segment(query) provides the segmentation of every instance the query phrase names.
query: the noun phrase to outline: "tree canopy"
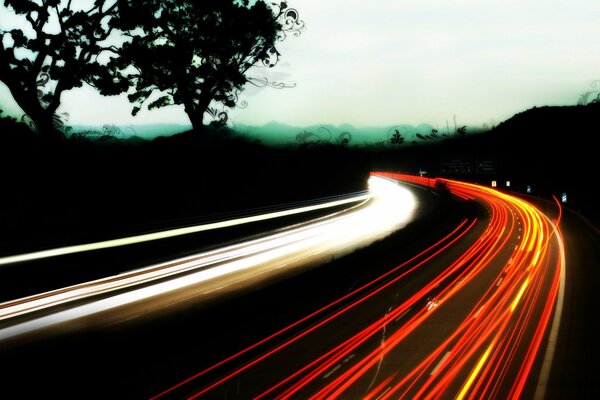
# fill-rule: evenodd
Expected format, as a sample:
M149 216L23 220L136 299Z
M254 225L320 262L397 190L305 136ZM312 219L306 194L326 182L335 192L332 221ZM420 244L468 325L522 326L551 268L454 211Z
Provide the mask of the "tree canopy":
M86 8L77 8L76 3L81 7L81 2L54 0L35 1L31 0L4 0L4 5L21 18L23 27L0 32L0 80L6 84L15 100L31 120L39 132L48 139L55 139L63 137L60 127L64 122L56 114L63 92L80 86L92 76L104 73L105 68L98 64L97 58L100 53L111 48L104 45L113 30L111 19L116 15L118 0L96 0Z
M205 114L226 120L226 112L216 112L208 107L214 102L228 108L234 107L245 84L253 81L247 75L248 70L255 66L273 67L277 62L280 55L275 46L276 41L284 38L286 29L299 29L298 14L285 3L268 5L262 1L234 0L207 0L203 1L185 0L129 0L130 9L121 11L121 28L130 32L131 41L124 44L119 57L114 58L109 65L112 75L107 86L98 81L99 88L105 86L104 94L114 94L113 82L118 80L125 81L136 90L129 94L134 116L146 104L149 110L175 104L184 106L194 128L203 127Z
M269 85L280 88L286 85L254 78L246 75L253 66L272 67L278 62L280 55L275 46L276 42L285 38L288 31L298 34L303 27L296 10L288 7L285 2L268 4L261 0L90 0L86 1L60 0L4 0L3 4L21 19L21 27L0 32L0 78L8 87L14 99L44 137L54 139L65 137L60 128L65 122L56 114L64 92L88 83L105 95L116 95L126 92L133 105L132 115L136 115L144 105L149 109L182 104L194 128L203 127L205 114L224 124L228 116L225 110L220 111L211 104L229 108L236 106L240 92L248 82L261 86Z

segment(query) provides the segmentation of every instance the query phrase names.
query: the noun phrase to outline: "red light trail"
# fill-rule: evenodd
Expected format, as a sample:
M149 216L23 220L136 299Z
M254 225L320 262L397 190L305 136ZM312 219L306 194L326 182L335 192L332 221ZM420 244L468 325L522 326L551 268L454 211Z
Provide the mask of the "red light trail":
M274 383L258 392L253 398L285 399L296 398L325 399L357 397L369 399L414 398L432 399L447 398L467 399L482 398L518 398L522 396L549 331L550 321L555 311L564 264L564 251L557 220L551 221L532 205L514 196L489 188L469 183L400 174L379 172L372 175L430 188L445 189L462 200L480 202L490 212L487 224L465 250L454 256L438 274L394 305L382 316L377 316L357 328L343 340L334 344L291 373L274 377ZM185 391L190 398L201 398L308 337L317 337L322 329L347 315L360 310L384 292L401 286L442 256L447 260L451 249L484 221L474 218L462 222L455 230L430 247L368 283L247 348L201 371L155 396L157 398ZM260 354L249 361L240 361L243 355L260 349ZM404 362L402 357L410 351L413 362ZM206 378L210 373L221 378Z

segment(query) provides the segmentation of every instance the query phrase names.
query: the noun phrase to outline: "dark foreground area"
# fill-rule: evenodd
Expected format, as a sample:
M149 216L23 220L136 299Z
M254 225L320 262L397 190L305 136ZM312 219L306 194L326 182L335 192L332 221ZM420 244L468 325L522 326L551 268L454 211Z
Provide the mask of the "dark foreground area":
M229 130L198 133L190 132L149 141L115 140L100 141L72 140L52 145L42 143L24 126L8 119L0 119L0 176L3 186L0 201L0 255L63 244L85 242L187 225L259 212L290 202L299 202L365 190L369 172L373 170L397 171L416 174L423 170L431 177L441 176L489 185L495 179L499 188L549 199L567 194L566 206L600 227L600 212L596 206L596 147L590 144L589 133L597 128L600 103L585 106L533 108L517 115L487 132L452 136L433 141L399 145L387 143L374 147L332 144L290 146L286 148L273 148L250 141Z
M0 200L0 223L4 228L0 234L0 254L8 254L44 246L86 242L190 225L268 211L274 207L365 190L370 168L369 164L345 148L334 147L276 150L240 139L224 138L213 132L202 134L190 132L141 144L121 142L103 144L73 140L53 145L40 143L24 135L0 147L0 172L3 184L3 194Z
M600 233L592 226L578 215L568 211L561 226L565 241L565 249L567 258L566 279L564 298L563 317L557 340L556 361L553 365L547 391L547 398L558 399L594 399L600 397L600 388L597 381L598 375L597 363L600 358L600 344L597 337L600 332L600 321L597 317L598 294L600 290L600 270L598 262L600 258Z
M559 226L564 240L566 260L565 280L563 290L562 316L557 337L553 339L556 346L545 393L545 399L597 399L600 395L600 388L597 384L597 361L600 357L600 344L597 339L600 328L600 320L594 317L597 312L597 294L600 289L600 269L597 264L600 259L600 231L580 214L569 209L564 209ZM554 219L559 217L556 203L525 195L523 198L535 205L549 217ZM541 366L541 359L537 362Z
M553 196L560 200L566 195L564 206L581 215L600 228L600 211L598 207L597 180L599 151L593 140L593 132L597 131L600 121L600 102L587 105L535 107L517 114L486 132L471 134L459 135L434 143L430 140L422 144L400 149L396 152L388 152L377 158L383 169L392 170L396 168L415 173L420 169L432 176L441 176L490 186L495 180L498 188L551 200Z
M438 236L452 231L458 222L467 216L479 216L483 211L478 206L447 197L441 198L428 194L431 201L421 204L420 219L373 245L297 275L293 273L274 281L236 292L212 301L181 308L176 311L147 314L136 319L102 327L98 330L77 332L47 337L31 343L27 342L0 350L0 356L4 361L0 369L5 380L4 390L11 390L21 398L44 396L68 399L93 398L103 399L110 398L146 399L272 333L357 288L414 255L417 250L432 244L431 230L434 226ZM236 361L242 363L261 353L260 348ZM386 305L380 312L385 313Z
M421 169L432 175L478 182L513 180L511 191L524 193L529 182L533 182L533 198L548 199L568 190L569 219L565 226L567 253L575 262L567 274L565 317L558 339L557 363L552 372L547 395L565 399L576 393L578 398L594 398L593 361L598 352L593 337L596 331L593 294L597 288L597 271L590 269L589 260L597 259L597 230L585 221L597 221L593 179L595 150L590 146L581 147L579 159L557 157L577 150L572 138L550 140L557 131L565 128L566 118L579 121L578 130L593 125L592 107L533 109L485 134L453 138L435 145L371 149L331 145L274 149L233 137L215 135L201 136L191 132L142 144L71 141L56 145L39 144L32 136L4 135L0 152L0 169L4 190L0 202L0 255L72 243L78 243L217 220L268 210L275 206L364 190L370 170L384 170L417 173ZM216 359L236 350L227 346L240 336L246 341L234 345L240 347L351 288L395 262L390 256L405 257L412 247L422 246L433 221L448 226L465 211L443 206L432 210L427 218L396 235L348 258L259 290L249 292L202 310L185 310L175 316L164 315L140 322L136 329L113 326L98 332L52 339L38 345L4 353L13 384L25 394L63 391L66 397L104 397L116 394L146 397L164 388L165 370L173 382L197 371L203 357ZM495 171L447 171L443 159L459 157L475 160L483 156L495 159ZM139 368L143 363L162 365L149 373ZM185 362L176 355L184 352L193 352ZM541 128L531 121L548 121ZM215 337L213 327L218 324L220 334ZM68 369L56 369L67 360ZM203 236L207 243L219 238Z
M5 389L25 398L44 396L65 398L148 398L264 337L306 314L349 292L401 262L432 242L434 237L451 230L463 217L484 218L486 211L475 203L448 197L422 203L421 218L390 236L356 252L300 274L293 274L261 286L256 286L198 306L181 308L174 312L161 312L103 327L97 330L76 332L56 336L50 335L38 341L0 349ZM566 212L562 224L568 260L568 267L562 320L545 399L597 398L598 390L594 383L594 366L599 353L595 338L598 328L594 313L593 293L597 290L597 271L588 261L598 259L598 235L576 213ZM539 202L539 207L552 218L556 217L556 206L551 203ZM238 362L248 362L261 353L257 350L242 357ZM208 381L219 376L217 371L205 377ZM388 303L378 312L385 313ZM235 398L234 390L227 393ZM246 386L252 382L239 382Z

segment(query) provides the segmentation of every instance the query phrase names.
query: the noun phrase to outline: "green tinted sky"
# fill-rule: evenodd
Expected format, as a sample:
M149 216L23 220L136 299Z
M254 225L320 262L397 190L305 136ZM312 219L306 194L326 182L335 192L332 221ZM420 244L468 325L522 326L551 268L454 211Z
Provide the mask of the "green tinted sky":
M231 111L232 122L259 125L273 120L294 125L351 123L357 126L430 123L441 126L455 114L460 124L477 125L491 120L500 121L531 106L575 104L580 94L590 89L591 82L600 78L600 2L596 0L410 0L290 0L287 4L297 8L306 24L306 30L298 37L291 36L278 46L282 55L281 63L273 70L255 69L253 75L296 84L296 88L283 90L248 88L240 98L248 102L248 108ZM129 114L130 108L123 97L102 98L89 89L80 89L64 94L62 110L71 113L71 124L170 122L187 123L187 118L180 107L172 107L133 118ZM1 92L3 109L10 108L10 100L5 92Z

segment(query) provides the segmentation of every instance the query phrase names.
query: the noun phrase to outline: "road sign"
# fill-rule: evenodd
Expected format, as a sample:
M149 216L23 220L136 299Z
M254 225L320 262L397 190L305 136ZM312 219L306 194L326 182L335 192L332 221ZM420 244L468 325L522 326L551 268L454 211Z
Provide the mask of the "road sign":
M440 165L440 169L442 174L454 174L458 175L471 174L473 173L473 159L470 157L445 157L441 159Z
M476 164L476 174L496 174L497 168L496 157L486 156L484 157L478 157Z

